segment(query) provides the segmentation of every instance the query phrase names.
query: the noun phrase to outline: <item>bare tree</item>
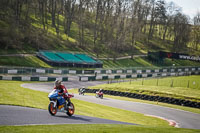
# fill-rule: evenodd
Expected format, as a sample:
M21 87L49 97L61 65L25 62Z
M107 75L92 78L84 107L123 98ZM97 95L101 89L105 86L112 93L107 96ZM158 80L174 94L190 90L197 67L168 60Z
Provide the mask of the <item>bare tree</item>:
M156 16L155 11L155 0L151 0L151 6L152 4L151 9L151 15L150 26L148 36L148 43L149 41L153 36L154 29L155 23L155 16L156 18L155 14Z
M69 35L71 27L71 25L74 19L75 11L75 6L76 0L68 0L64 1L64 17L65 15L64 22L64 32L68 35Z
M196 16L194 18L194 25L192 26L192 30L191 34L190 38L191 36L191 41L193 46L196 51L200 50L199 49L200 43L200 12L197 12Z
M174 30L174 45L173 50L176 52L180 52L182 50L183 52L185 47L186 49L187 44L189 41L189 36L191 29L190 27L188 18L184 15L180 13L177 13L174 18L173 28Z

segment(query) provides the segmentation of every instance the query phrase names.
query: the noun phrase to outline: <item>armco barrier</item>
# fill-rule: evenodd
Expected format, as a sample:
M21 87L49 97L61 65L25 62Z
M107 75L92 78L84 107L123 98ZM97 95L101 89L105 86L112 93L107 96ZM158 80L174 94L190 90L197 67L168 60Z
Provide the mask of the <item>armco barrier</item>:
M157 68L138 68L126 69L108 70L98 69L100 70L75 70L61 69L43 68L30 68L26 67L22 68L18 67L0 67L0 74L35 74L33 73L40 74L98 74L114 74L118 75L125 74L129 75L132 74L141 74L158 73L169 73L174 72L172 73L185 72L195 72L200 71L200 67L172 67L159 69Z
M192 75L199 75L200 73L200 71L191 72L189 71L187 72L176 72L178 73L172 72L168 72L152 73L137 74L119 75L111 75L105 76L105 75L89 76L79 76L79 81L90 81L101 80L118 79L133 78L144 78L155 77L153 78L158 77L176 76Z
M131 98L146 100L153 101L161 102L166 103L178 105L190 107L196 108L200 108L200 102L196 102L187 100L172 98L168 97L154 96L144 94L140 94L134 93L124 92L109 90L103 90L103 93L106 94L116 96L121 96ZM95 92L99 90L100 89L86 89L86 93L97 93Z
M46 77L42 76L44 77L32 76L34 77L26 76L0 76L0 80L6 80L21 81L56 81L54 80L68 81L68 77Z

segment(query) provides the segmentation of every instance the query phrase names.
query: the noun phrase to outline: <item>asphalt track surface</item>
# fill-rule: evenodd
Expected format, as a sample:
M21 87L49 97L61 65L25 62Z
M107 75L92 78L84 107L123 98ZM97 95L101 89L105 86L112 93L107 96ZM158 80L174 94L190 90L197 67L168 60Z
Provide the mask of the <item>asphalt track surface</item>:
M48 112L47 110L46 110L31 108L16 106L0 105L0 125L43 125L50 124L48 125L61 124L131 124L129 123L115 121L103 119L92 117L83 116L79 115L74 115L70 117L65 114L66 113L58 112L55 116L51 116Z
M90 102L104 105L113 107L127 110L153 116L165 119L166 120L176 123L176 127L185 128L196 129L200 129L200 114L193 113L181 110L164 107L156 105L142 103L127 101L119 100L108 98L101 99L97 98L94 97L96 96L87 96L89 95L81 96L77 94L76 93L74 98ZM23 84L22 87L47 92L51 92L54 85L53 83L29 83L27 84ZM93 85L107 83L105 82L96 81L90 82L81 82L77 81L73 80L75 81L63 82L63 84L68 88L79 88L83 86L88 87L86 86L91 86Z

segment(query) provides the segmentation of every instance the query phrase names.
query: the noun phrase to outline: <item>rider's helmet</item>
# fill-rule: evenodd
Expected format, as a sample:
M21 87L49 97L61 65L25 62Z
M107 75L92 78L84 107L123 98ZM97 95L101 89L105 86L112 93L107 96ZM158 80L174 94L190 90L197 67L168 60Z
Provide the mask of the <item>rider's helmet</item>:
M60 86L62 81L58 80L55 81L55 86L58 87Z

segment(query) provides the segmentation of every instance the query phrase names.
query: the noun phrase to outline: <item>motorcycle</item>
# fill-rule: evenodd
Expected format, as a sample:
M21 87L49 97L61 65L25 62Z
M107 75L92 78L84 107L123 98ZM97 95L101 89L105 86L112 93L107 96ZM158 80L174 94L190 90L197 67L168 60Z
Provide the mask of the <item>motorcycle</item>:
M54 116L54 114L55 116L57 112L63 112L67 114L68 116L72 116L74 114L75 110L75 108L72 102L71 103L70 98L74 97L74 95L72 94L68 94L67 98L70 99L67 101L65 100L63 96L64 95L59 94L58 90L54 89L51 93L49 93L48 97L50 101L48 108L49 113Z
M78 92L79 90L79 95L84 95L85 91L85 88L79 88Z
M99 98L103 99L103 92L97 91L95 96L97 97L95 98Z

